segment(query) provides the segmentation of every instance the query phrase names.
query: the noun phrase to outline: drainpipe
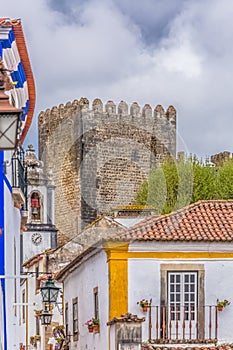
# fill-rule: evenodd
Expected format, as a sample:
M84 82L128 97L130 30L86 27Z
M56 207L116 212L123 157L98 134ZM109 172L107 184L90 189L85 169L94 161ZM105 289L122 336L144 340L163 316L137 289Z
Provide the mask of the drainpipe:
M26 279L26 316L25 314L26 318L26 331L25 329L26 333L25 335L26 337L26 349L28 349L28 324L29 317L28 316L28 279Z
M5 275L5 242L4 235L5 237L4 228L4 152L0 150L0 275ZM4 349L7 350L7 340L6 319L6 309L5 288L5 279L1 279L1 285L3 298L2 302L3 310L4 342Z

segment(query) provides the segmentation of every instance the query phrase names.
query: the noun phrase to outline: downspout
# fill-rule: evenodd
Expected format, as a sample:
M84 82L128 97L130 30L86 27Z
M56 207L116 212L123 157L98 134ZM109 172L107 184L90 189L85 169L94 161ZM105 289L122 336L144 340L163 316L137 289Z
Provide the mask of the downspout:
M108 326L108 350L111 350L111 343L110 330L110 326Z
M1 275L5 275L5 242L4 235L5 237L4 226L4 152L0 150L0 273ZM4 349L7 350L7 339L6 318L6 309L5 288L5 279L1 279L1 285L3 297L2 303L3 305L3 312L4 332Z
M28 324L29 317L28 316L28 277L26 280L26 321L25 319L26 323L26 349L28 349Z
M62 311L63 309L62 316L62 324L64 327L65 323L65 320L64 309L65 311L64 306L64 280L62 283Z

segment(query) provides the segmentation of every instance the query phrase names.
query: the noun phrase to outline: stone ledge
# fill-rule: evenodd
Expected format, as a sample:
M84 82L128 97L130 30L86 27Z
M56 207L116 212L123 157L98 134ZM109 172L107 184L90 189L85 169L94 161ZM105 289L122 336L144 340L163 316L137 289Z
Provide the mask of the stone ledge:
M12 197L15 203L18 204L25 204L25 197L22 191L19 187L12 187Z

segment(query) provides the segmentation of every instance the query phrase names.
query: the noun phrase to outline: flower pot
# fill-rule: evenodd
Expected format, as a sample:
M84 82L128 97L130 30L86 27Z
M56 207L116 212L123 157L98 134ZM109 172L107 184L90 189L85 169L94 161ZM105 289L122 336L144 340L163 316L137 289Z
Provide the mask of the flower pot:
M95 333L99 333L99 324L95 325L93 325L93 332Z
M93 326L88 326L88 330L90 334L91 333L93 332Z
M143 312L147 312L148 310L148 305L144 305L143 307L142 305L142 310Z
M220 313L223 309L223 306L217 306L217 309Z

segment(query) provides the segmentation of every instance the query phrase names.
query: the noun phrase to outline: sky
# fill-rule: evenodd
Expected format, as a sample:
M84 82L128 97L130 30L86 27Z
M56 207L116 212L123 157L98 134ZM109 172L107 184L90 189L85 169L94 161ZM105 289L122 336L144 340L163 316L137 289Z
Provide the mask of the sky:
M148 102L153 108L160 103L166 108L171 104L177 109L178 137L178 149L204 157L226 150L233 151L233 142L232 138L233 120L232 116L233 108L233 47L232 43L233 33L233 0L227 0L64 0L8 0L1 4L1 17L21 18L35 80L37 96L36 109L32 126L25 142L36 144L37 134L37 118L40 111L86 96L91 103L95 98L101 98L104 104L110 99L118 104L122 99L130 105L135 100L142 106Z

